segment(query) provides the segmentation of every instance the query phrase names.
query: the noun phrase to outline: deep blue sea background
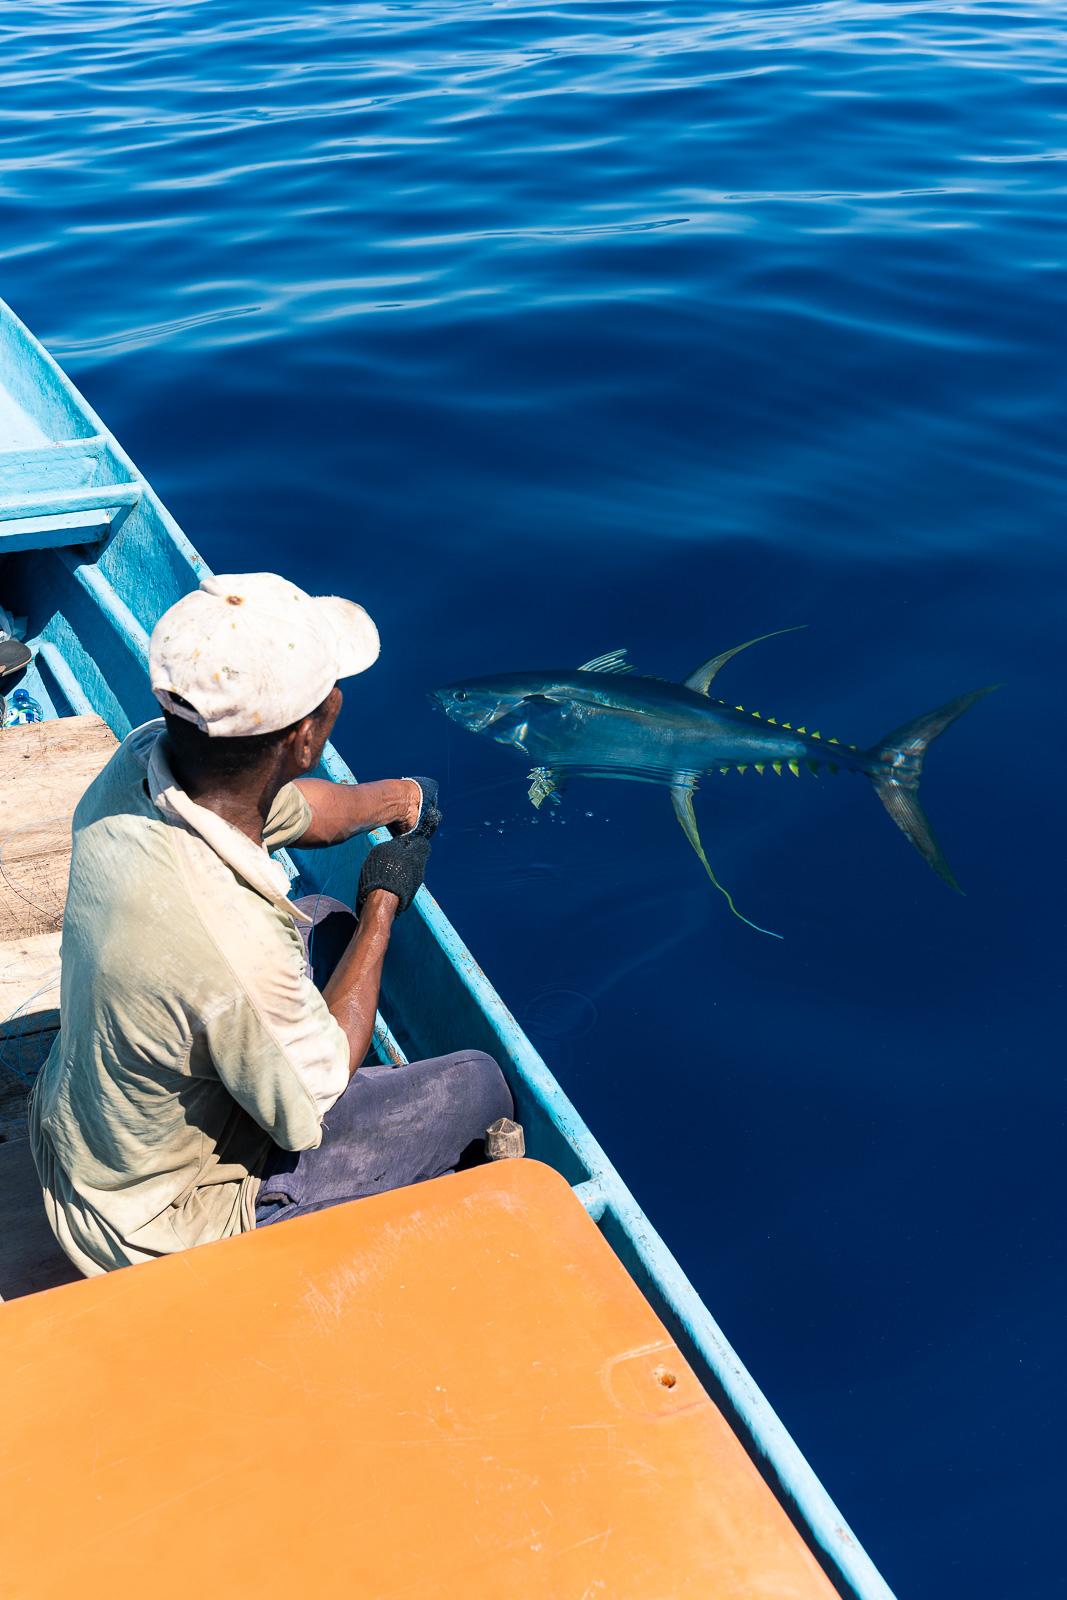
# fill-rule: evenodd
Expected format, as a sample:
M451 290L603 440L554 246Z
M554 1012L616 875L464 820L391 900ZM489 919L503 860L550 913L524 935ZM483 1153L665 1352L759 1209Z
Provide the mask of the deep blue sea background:
M1067 17L1058 7L1022 3L719 5L429 0L371 4L21 2L0 7L0 292L60 358L217 570L279 567L304 585L359 597L382 626L382 662L350 687L338 743L362 776L438 772L447 809L430 883L587 1118L900 1596L1037 1597L1062 1592L1063 1412L1063 676ZM909 849L861 779L717 778L697 802L709 854L745 912L786 935L776 944L732 920L683 839L662 789L576 782L554 822L529 809L522 762L432 713L425 691L466 674L570 664L623 644L643 671L680 678L717 649L795 622L810 626L731 662L720 682L741 703L862 743L965 688L1005 682L933 749L923 796L968 898L953 897Z

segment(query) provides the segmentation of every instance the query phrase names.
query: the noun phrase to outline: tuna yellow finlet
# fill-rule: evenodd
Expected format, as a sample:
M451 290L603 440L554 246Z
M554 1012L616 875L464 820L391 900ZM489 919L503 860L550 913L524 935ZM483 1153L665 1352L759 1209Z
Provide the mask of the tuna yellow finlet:
M798 764L795 760L788 763L789 769L795 776L799 777L800 773Z
M782 764L779 760L772 763L774 771L776 775L781 775L782 769Z
M759 775L763 775L765 771L765 763L755 763L755 770Z

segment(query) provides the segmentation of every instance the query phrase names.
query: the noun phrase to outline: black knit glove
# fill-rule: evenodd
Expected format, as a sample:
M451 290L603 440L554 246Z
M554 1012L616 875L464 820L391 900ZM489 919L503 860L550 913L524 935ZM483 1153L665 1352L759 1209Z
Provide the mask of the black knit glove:
M407 909L422 883L430 851L429 840L416 830L374 846L366 857L360 874L356 904L357 917L361 914L367 895L375 889L383 889L395 895L398 901L397 916Z

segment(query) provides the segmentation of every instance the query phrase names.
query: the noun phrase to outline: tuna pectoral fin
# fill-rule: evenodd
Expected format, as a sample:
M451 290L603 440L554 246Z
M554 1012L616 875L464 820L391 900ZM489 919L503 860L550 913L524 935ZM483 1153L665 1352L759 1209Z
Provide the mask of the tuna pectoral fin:
M675 814L689 842L701 861L713 885L725 898L733 914L756 931L778 939L783 937L752 922L737 910L730 892L718 881L704 851L697 826L693 802L694 784L687 778L673 782L670 793Z
M546 799L556 805L560 804L560 794L565 785L562 775L549 768L542 766L532 769L529 775L531 781L528 793L528 797L535 809L539 809Z
M936 873L956 892L963 892L950 868L919 801L918 792L924 757L931 742L974 703L1000 685L990 685L959 697L895 730L870 752L871 764L867 770L876 791L890 816Z

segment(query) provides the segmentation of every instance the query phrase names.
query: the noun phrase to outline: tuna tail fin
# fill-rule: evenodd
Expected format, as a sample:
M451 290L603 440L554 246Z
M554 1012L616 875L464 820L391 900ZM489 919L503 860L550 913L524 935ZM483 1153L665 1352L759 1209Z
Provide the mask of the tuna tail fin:
M957 893L964 893L950 868L919 801L918 792L924 758L930 743L978 700L1000 686L995 684L972 691L922 715L890 733L868 754L871 764L867 770L878 796L892 819L937 874Z
M670 793L676 816L689 842L701 861L713 885L725 898L733 915L756 931L780 940L783 936L763 928L751 921L737 910L730 892L718 881L704 851L697 826L693 804L694 782L689 775L675 774Z

